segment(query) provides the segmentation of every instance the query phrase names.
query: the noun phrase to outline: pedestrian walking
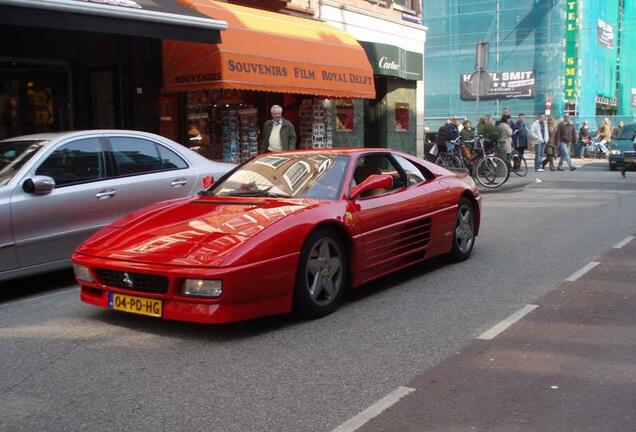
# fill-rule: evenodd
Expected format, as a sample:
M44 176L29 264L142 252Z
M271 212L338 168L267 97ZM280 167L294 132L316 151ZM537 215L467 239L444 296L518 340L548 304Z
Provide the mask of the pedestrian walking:
M545 146L545 154L546 158L542 162L542 168L545 169L545 166L549 164L550 171L555 171L554 162L554 158L556 153L557 147L556 135L557 129L557 124L554 118L549 118L548 123L548 139Z
M525 150L528 148L528 139L529 137L527 128L525 122L525 115L521 112L513 126L513 143L519 155L523 158ZM515 169L519 169L516 166ZM520 160L517 162L520 163Z
M571 124L569 115L565 114L561 123L558 125L556 135L556 140L559 144L559 151L560 157L559 159L558 170L563 171L563 163L565 159L568 164L570 171L573 171L577 168L573 166L570 156L570 147L574 145L576 136L575 130Z
M513 130L510 124L511 119L510 119L508 114L503 114L501 118L498 122L498 126L502 132L501 138L504 143L503 150L508 161L510 160L510 156L512 152L512 142Z
M502 116L499 120L495 122L495 126L499 126L504 119L505 117L505 122L512 128L513 128L514 122L511 117L510 110L508 107L504 107L502 111Z
M469 160L471 159L471 150L472 150L475 137L475 130L473 129L469 120L465 120L462 124L462 129L460 132L460 141L463 145L464 156Z
M294 126L291 122L282 117L283 109L278 105L273 105L270 110L272 118L264 123L262 133L262 151L271 151L292 150L296 148L296 142L297 138Z
M455 145L451 142L457 139L460 135L457 117L453 115L449 119L446 124L442 125L438 130L437 141L438 151L450 153L454 152Z
M538 119L532 124L530 134L535 140L535 171L540 172L544 171L542 160L549 138L549 132L545 114L540 114Z
M576 145L575 143L575 148L574 157L578 158L584 155L585 149L591 142L591 137L589 131L589 121L584 121L579 131L578 139Z

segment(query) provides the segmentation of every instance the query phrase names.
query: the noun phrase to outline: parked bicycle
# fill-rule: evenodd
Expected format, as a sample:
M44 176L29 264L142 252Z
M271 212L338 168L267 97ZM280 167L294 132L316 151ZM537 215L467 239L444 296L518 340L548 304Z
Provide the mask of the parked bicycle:
M597 159L606 159L609 154L609 150L605 143L597 139L593 139L586 145L582 149L581 154L581 158L585 161L591 161Z
M524 156L519 153L514 147L512 153L510 156L510 170L519 177L523 177L527 175L528 169L527 162Z
M494 189L500 187L509 179L510 173L510 169L507 162L495 154L494 150L486 148L484 136L479 135L474 140L464 143L461 142L459 138L450 142L455 145L453 152L440 152L435 163L448 169L467 169L472 177L476 179L483 187ZM471 152L464 144L472 144L473 148Z

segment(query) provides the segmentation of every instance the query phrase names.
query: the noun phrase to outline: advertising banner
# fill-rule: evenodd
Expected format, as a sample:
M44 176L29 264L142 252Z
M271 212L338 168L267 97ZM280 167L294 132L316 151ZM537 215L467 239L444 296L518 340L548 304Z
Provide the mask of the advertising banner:
M566 21L566 53L564 98L566 103L572 103L576 101L578 64L577 42L578 24L578 0L571 0L567 2Z
M634 108L636 108L636 88L631 88L631 106Z
M535 96L535 71L516 71L512 72L489 72L492 79L493 85L486 95L479 97L482 99L531 98ZM466 100L472 100L476 98L469 83L471 73L462 73L460 76L460 91L461 99Z

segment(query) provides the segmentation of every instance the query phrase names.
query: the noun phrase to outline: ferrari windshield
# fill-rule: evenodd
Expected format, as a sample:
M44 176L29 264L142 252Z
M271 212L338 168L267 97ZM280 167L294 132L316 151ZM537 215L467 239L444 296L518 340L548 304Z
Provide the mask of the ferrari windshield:
M23 141L6 141L0 142L0 186L6 185L23 165L35 155L48 141L34 140L25 140Z
M237 196L326 199L337 199L342 187L345 174L349 161L349 157L340 155L328 155L309 153L283 153L264 156L253 160L240 167L222 182L206 193L219 196Z

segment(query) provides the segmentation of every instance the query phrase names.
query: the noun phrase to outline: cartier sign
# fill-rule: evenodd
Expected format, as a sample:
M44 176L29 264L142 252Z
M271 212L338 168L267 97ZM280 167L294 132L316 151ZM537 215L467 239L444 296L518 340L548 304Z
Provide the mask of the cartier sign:
M379 67L382 69L388 70L399 71L400 69L400 64L395 62L394 60L389 60L388 57L384 56L380 58L379 63Z

